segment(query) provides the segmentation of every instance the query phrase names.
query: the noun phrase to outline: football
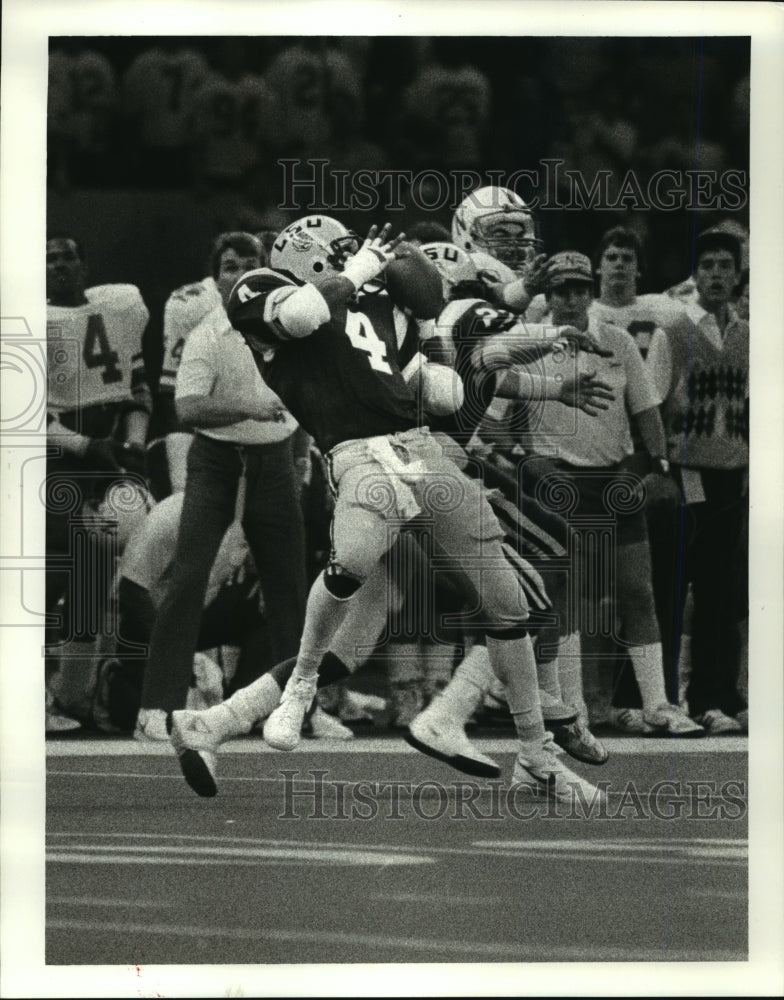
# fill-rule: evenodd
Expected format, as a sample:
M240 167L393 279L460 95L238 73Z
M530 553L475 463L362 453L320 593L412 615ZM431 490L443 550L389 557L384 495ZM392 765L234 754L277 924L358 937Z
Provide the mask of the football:
M384 272L387 288L392 299L396 305L410 310L414 317L422 319L435 318L439 313L443 305L441 276L435 266L419 249L404 243L399 246L405 248L404 254L398 257L388 265Z

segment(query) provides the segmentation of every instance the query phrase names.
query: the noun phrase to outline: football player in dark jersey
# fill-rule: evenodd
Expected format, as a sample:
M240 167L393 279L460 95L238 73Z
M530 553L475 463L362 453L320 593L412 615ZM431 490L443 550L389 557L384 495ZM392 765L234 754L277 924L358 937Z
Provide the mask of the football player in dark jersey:
M425 425L416 394L403 377L397 342L412 318L402 311L407 307L417 319L434 318L442 304L440 274L421 252L374 226L362 244L337 221L321 216L309 216L283 230L270 253L270 267L246 274L232 290L228 316L254 352L262 376L316 442L326 459L335 496L330 563L311 588L297 663L278 706L264 725L264 738L273 747L290 751L298 744L303 717L315 693L319 664L356 594L407 522L420 515L430 528L434 551L459 565L475 593L474 619L484 629L493 671L503 683L521 744L512 779L533 800L573 803L575 793L598 797L600 792L564 766L544 725L530 637L527 632L528 607L523 587L503 545L503 531L477 483L460 472ZM222 705L200 713L172 713L171 738L187 781L202 794L215 794L216 753L221 742L250 728L258 715L249 688ZM458 374L445 372L457 406L462 402ZM428 392L428 361L414 365Z

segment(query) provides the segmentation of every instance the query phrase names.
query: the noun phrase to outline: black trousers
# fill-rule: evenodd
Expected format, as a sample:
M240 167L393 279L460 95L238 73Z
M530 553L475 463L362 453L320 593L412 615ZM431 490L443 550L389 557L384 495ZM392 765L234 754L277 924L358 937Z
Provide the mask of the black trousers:
M691 714L697 716L710 709L718 709L731 716L747 706L737 691L740 650L739 622L746 616L748 544L746 529L748 517L748 497L745 491L745 470L701 470L705 502L680 505L675 512L652 517L649 523L657 614L660 624L667 691L672 701L677 699L681 628L688 585L692 587L694 609L691 640L691 676L687 694ZM680 481L679 469L674 473Z
M145 675L141 707L174 710L184 707L201 624L203 603L209 575L223 537L234 515L243 454L247 465L247 491L243 526L259 575L266 608L272 654L275 663L296 654L303 625L306 594L304 531L290 438L278 443L242 448L197 434L188 453L186 485L176 552L170 582L153 626L149 659Z

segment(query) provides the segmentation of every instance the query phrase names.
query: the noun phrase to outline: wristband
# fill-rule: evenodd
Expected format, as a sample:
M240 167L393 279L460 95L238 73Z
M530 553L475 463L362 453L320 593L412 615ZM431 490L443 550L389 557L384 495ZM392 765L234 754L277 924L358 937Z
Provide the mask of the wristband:
M356 292L365 284L381 273L387 262L370 249L363 247L352 257L347 262L340 276L349 280L354 285Z

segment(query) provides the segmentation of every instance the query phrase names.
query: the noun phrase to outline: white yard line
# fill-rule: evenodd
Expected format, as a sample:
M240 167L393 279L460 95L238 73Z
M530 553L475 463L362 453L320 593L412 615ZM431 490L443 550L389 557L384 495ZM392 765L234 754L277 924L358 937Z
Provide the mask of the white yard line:
M331 946L347 946L359 948L375 947L394 952L398 961L406 961L407 955L449 954L465 961L477 960L518 962L523 960L550 961L738 961L745 957L742 951L702 950L691 948L641 949L623 946L609 946L599 955L597 946L583 947L533 941L501 943L491 942L471 942L449 939L425 940L418 938L323 930L296 930L224 927L207 927L188 925L106 923L101 921L65 920L51 920L48 925L49 931L104 933L128 935L146 934L164 938L217 939L228 941L274 942L317 945L327 948Z
M352 741L318 740L303 740L294 752L282 753L273 750L261 739L232 740L221 746L221 754L253 754L276 755L282 760L290 760L301 754L316 753L320 755L339 754L365 755L384 754L420 755L400 738L369 738L364 740L360 737ZM726 753L746 754L749 750L747 737L714 737L699 739L683 739L613 738L605 741L611 756L641 755L639 756ZM139 742L130 738L124 739L91 740L51 739L46 742L46 755L52 758L112 756L174 756L174 751L168 742ZM517 741L511 737L476 737L472 740L485 753L516 753Z

